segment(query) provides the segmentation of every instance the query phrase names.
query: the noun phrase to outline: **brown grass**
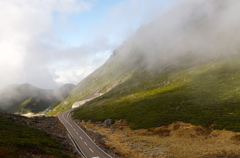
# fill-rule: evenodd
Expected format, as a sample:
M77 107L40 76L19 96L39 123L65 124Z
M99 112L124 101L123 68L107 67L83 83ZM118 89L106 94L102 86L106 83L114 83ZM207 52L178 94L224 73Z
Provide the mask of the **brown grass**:
M240 134L234 132L223 130L224 131L217 130L213 130L210 128L204 128L199 126L195 126L188 124L180 122L175 123L170 125L156 128L136 130L131 130L128 123L123 120L118 120L115 124L108 128L101 127L97 126L101 123L87 124L89 123L80 123L88 130L99 133L106 136L106 138L103 138L108 146L109 146L115 151L120 152L122 158L166 158L218 158L222 157L229 158L240 158Z

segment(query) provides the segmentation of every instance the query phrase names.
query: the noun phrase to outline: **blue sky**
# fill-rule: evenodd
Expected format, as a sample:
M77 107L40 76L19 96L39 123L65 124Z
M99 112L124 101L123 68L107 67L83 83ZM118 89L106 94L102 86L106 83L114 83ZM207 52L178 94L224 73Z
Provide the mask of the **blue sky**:
M56 34L58 34L61 39L65 39L65 40L70 43L67 43L72 46L77 46L82 43L84 43L87 41L92 40L91 38L97 33L96 29L100 23L101 24L107 17L107 12L109 8L110 7L120 1L121 0L115 1L108 1L104 0L106 1L95 1L92 5L90 9L85 11L78 14L74 14L70 16L67 19L63 19L62 14L55 14L54 19L54 28L56 28Z
M19 83L29 83L42 88L55 88L66 83L72 83L76 84L104 63L109 57L114 49L116 49L119 45L136 31L140 27L150 22L162 14L174 0L40 0L9 0L7 1L0 1L0 16L1 20L0 33L0 66L7 69L0 69L0 74L2 77L0 85L0 89L10 84Z
M111 15L117 7L126 5L127 6L129 2L128 0L96 0L91 2L91 8L83 12L76 14L71 15L67 18L62 17L61 13L54 14L54 22L53 24L55 29L55 33L62 39L66 41L67 45L72 46L77 46L83 43L89 42L97 36L101 35L102 27L105 27L105 25L110 24L112 19ZM122 39L118 39L117 35L121 32L127 29L131 28L133 32L137 29L143 24L148 22L150 22L143 18L149 18L149 13L158 14L166 7L171 3L171 0L166 0L152 1L152 5L146 6L146 9L144 5L146 2L151 3L151 0L147 1L141 5L141 1L136 1L133 3L139 3L138 9L138 16L133 17L136 18L130 22L124 13L124 9L122 14L117 13L118 17L113 17L117 19L117 23L114 27L109 30L108 34L111 38L111 40L116 42L121 43Z

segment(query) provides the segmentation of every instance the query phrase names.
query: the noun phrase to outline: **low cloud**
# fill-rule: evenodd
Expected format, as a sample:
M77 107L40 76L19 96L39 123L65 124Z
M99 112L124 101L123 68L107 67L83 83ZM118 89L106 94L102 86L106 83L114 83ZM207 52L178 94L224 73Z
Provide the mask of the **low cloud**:
M100 25L99 29L102 33L110 35L110 40L117 42L118 44L122 44L122 42L126 40L130 36L135 33L137 29L141 27L143 25L147 24L165 12L168 8L174 1L175 0L149 0L151 1L145 0L124 0L126 1L121 1L109 9L108 12L107 22L101 25Z
M148 22L146 20L157 12L158 7L155 6L160 5L159 0L151 0L151 2L144 0L137 1L133 0L116 3L108 10L109 16L102 22L98 24L98 29L93 30L94 37L91 37L90 42L82 43L75 47L69 46L64 39L60 39L56 34L54 27L56 19L60 20L61 25L70 25L67 20L69 16L93 9L95 2L101 3L101 1L73 0L9 0L5 1L0 1L0 17L1 21L0 30L0 67L1 65L0 74L1 76L0 89L10 84L21 83L29 83L42 88L55 88L60 85L69 82L76 84L85 77L105 62L115 48L141 25Z
M52 45L56 44L60 45L59 41L55 40L52 32L53 14L61 14L65 16L83 11L91 8L91 4L81 0L9 0L7 1L0 1L0 16L1 20L0 31L0 62L1 70L0 68L1 79L0 88L1 88L9 84L27 82L43 88L55 88L58 84L53 80L58 77L55 73L55 68L50 64L57 59L57 54L51 53L59 50ZM44 44L44 40L51 43L48 45Z
M135 49L140 53L144 54L146 61L150 66L155 64L156 62L161 63L167 63L176 64L182 56L194 56L198 58L214 58L223 55L233 54L239 52L240 34L240 21L239 17L240 9L240 2L233 0L201 0L197 1L187 0L180 0L172 4L173 5L165 13L150 23L142 27L118 49L119 54L127 54Z
M104 21L100 22L96 29L92 30L92 36L84 43L74 46L69 46L66 40L61 38L57 35L58 31L55 30L56 20L63 26L61 29L68 25L70 26L74 24L68 24L68 17L93 9L95 2L101 3L101 0L42 0L2 0L0 3L0 17L1 21L0 30L0 73L1 77L0 88L1 89L9 84L30 83L37 87L50 89L55 88L62 84L69 82L76 84L97 68L104 63L111 54L111 52L139 27L143 24L148 23L151 19L159 14L159 7L165 0L151 0L151 2L144 0L133 0L121 1L107 8L108 15Z

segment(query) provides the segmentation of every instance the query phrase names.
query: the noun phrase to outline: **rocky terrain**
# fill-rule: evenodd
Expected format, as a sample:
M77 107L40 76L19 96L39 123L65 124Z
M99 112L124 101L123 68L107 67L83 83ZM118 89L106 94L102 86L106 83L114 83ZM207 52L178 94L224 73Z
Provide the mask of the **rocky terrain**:
M224 130L214 130L210 127L206 127L196 126L182 122L178 122L165 126L154 128L134 130L129 129L130 123L124 120L116 120L114 124L104 127L105 124L102 122L83 121L75 120L78 124L90 132L87 133L92 133L93 138L96 138L96 134L98 139L98 140L104 142L105 147L107 145L109 150L118 155L122 158L240 158L240 146L239 148L240 141L240 133Z

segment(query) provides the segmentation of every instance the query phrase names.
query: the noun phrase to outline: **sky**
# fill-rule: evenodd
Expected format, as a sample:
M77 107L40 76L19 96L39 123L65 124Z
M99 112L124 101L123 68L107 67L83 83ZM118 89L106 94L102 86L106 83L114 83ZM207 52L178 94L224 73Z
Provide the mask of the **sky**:
M41 88L48 89L54 89L64 84L69 83L77 84L104 63L109 57L113 50L117 49L121 44L138 30L142 26L147 24L164 13L175 0L6 0L0 0L0 68L0 74L1 78L0 83L0 90L10 84L17 84L28 83Z

